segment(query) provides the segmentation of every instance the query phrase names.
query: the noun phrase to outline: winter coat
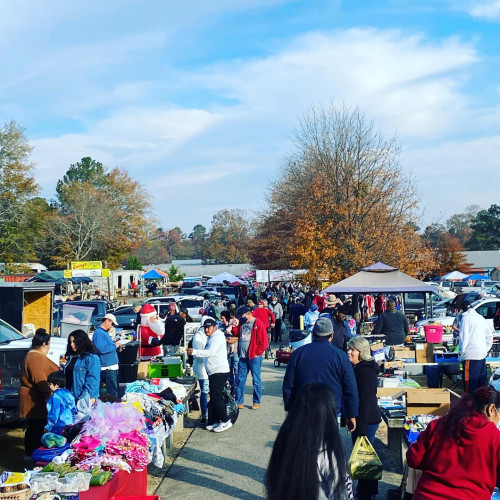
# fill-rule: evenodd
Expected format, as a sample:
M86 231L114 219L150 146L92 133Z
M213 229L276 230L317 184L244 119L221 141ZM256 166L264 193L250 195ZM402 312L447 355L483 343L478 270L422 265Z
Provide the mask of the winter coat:
M378 376L380 369L379 365L374 360L368 361L362 360L354 366L354 372L356 380L359 399L359 407L358 416L356 420L356 431L358 435L367 435L367 424L377 424L381 422L381 415L377 398Z
M51 395L51 391L47 379L48 375L53 372L59 370L59 367L39 350L33 349L27 353L23 366L20 379L21 384L19 392L19 415L21 418L40 419L46 419L47 413L46 402Z

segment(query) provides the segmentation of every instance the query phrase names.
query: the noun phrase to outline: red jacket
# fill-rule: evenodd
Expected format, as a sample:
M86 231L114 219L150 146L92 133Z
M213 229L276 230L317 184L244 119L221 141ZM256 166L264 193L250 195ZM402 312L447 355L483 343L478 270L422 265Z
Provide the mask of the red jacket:
M264 324L257 317L253 323L252 334L249 347L248 354L249 360L262 355L266 350L268 343L268 335L267 330ZM241 330L242 326L240 323L238 333L238 337L241 337Z
M162 355L163 351L161 346L152 346L148 344L148 342L150 337L155 338L160 338L160 336L154 332L147 326L141 326L141 344L140 355L145 357L148 356L155 356Z
M257 307L256 309L252 311L252 315L260 320L267 329L271 324L275 324L275 317L274 313L265 307Z
M314 298L314 302L318 307L319 312L321 313L325 307L325 297L320 295L316 295Z
M472 417L468 417L465 422L465 433L457 445L457 440L444 435L439 425L440 419L433 420L419 436L416 443L411 446L407 453L407 461L409 466L423 471L412 500L441 500L445 499L466 500L490 500L498 477L500 477L500 433L495 424L489 421L485 415L476 412Z

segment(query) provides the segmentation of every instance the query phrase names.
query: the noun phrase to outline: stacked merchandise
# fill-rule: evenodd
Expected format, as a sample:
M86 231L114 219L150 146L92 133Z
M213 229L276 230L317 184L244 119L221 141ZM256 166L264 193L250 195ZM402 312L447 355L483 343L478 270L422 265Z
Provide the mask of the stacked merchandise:
M422 432L433 419L438 418L434 415L425 414L423 415L414 415L406 417L404 423L404 428L405 434L409 443L412 443L416 441L420 432Z

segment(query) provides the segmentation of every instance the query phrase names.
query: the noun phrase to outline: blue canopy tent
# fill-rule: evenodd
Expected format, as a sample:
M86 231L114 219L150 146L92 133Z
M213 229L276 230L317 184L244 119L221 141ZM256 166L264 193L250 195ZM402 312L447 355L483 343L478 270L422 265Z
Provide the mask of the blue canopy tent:
M483 275L479 274L476 273L476 274L471 275L464 279L468 280L466 281L473 280L471 281L486 280L490 280L490 277L488 276Z
M168 274L167 274L155 269L152 269L141 276L142 279L163 279L168 277Z

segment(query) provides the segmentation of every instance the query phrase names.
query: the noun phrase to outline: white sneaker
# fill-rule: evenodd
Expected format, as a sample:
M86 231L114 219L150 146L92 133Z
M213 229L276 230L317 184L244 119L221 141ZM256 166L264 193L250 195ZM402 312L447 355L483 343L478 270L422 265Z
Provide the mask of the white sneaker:
M206 425L205 428L206 430L211 431L212 431L220 425L222 423L218 422L220 423L215 423L210 425Z
M233 425L231 421L230 420L221 424L212 430L215 432L222 432L232 427Z

